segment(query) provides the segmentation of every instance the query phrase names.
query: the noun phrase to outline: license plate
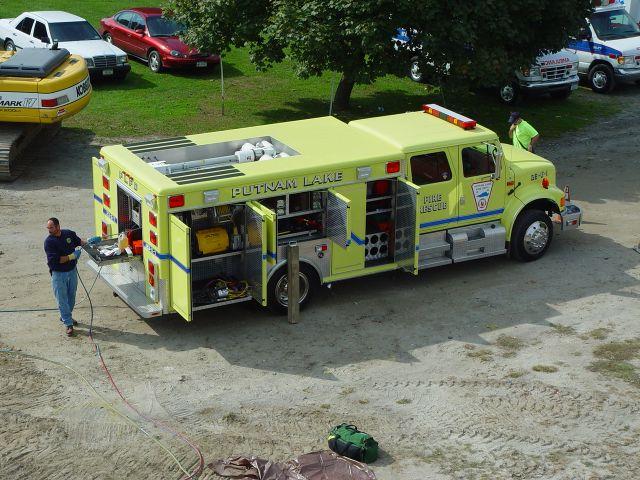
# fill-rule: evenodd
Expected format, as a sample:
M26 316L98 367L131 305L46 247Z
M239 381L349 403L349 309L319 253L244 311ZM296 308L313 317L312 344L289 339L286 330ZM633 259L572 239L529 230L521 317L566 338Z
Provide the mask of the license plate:
M196 67L205 67L207 66L207 62L203 61L199 61L196 63Z
M106 76L113 75L113 69L103 69L102 72L102 74Z

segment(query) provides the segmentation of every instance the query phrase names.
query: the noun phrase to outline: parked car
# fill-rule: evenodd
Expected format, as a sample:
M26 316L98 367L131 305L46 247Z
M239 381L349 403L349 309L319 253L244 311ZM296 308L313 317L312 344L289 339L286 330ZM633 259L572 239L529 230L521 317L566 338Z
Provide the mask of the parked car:
M25 48L50 48L56 42L60 48L64 48L71 53L80 55L85 58L89 72L92 78L107 77L121 79L125 77L131 68L125 52L115 46L103 41L99 34L91 24L81 17L62 11L38 11L36 12L25 12L13 19L0 19L0 41L5 50L10 50L14 51Z
M210 65L218 64L220 60L218 55L199 51L186 45L179 37L180 32L184 30L184 26L169 18L164 17L161 8L134 8L121 11L111 17L102 19L100 23L100 33L104 40L121 48L130 55L145 61L153 72L159 72L164 68L189 67L204 68Z
M547 94L556 99L565 99L569 97L572 91L577 89L579 81L578 74L578 57L574 52L563 49L557 52L538 56L533 65L514 72L514 77L509 81L497 87L498 95L502 102L509 104L515 103L522 94L540 95ZM419 66L419 60L417 56L413 59L408 72L411 79L417 82L423 82L423 76ZM410 36L406 29L400 27L392 40L401 44L405 44L410 41Z

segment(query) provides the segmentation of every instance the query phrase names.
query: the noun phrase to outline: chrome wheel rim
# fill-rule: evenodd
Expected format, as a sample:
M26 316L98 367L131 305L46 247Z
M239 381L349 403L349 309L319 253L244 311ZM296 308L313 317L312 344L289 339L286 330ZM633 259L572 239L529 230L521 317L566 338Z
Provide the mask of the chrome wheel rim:
M150 55L149 60L150 68L154 71L158 71L160 62L158 54L154 52Z
M288 306L288 280L287 275L282 275L276 284L275 291L275 296L277 301L281 306L286 307ZM299 286L300 292L300 296L299 303L303 303L309 292L309 282L308 278L304 272L299 273L300 282Z
M549 236L549 226L543 221L536 221L529 226L526 231L524 237L524 248L527 253L531 255L536 255L543 251L548 244Z
M112 43L112 39L111 35L108 34L104 36L106 37L104 38L106 42L111 43Z
M592 80L594 86L601 89L606 87L608 79L606 73L602 71L598 70L598 71L594 72Z
M17 50L14 43L10 41L9 41L6 46L7 51L15 51Z
M412 79L417 82L421 81L422 77L422 75L419 67L418 62L413 62L411 66L410 73Z
M512 85L507 85L502 87L500 91L500 95L503 101L508 102L512 102L515 97L515 90Z

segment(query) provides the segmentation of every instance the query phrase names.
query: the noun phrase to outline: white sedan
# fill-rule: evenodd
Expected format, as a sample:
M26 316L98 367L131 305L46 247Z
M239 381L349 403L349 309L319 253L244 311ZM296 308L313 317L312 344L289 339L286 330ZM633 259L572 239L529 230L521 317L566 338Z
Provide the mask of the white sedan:
M124 78L131 69L126 53L117 47L104 41L92 25L81 17L62 11L39 11L37 12L25 12L13 19L0 19L0 44L6 50L18 50L24 48L51 48L56 42L58 47L67 49L70 53L84 56L92 78L109 77L120 79Z

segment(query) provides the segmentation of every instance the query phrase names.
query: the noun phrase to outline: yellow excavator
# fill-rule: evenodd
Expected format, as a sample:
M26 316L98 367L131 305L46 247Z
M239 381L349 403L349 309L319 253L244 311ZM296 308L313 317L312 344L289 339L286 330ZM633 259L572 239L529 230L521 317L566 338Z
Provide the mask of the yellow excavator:
M76 114L87 105L92 93L92 88L85 60L80 56L71 54L65 49L57 49L55 45L52 49L27 48L14 52L0 52L0 181L11 181L18 177L24 170L26 166L20 155L28 145L36 141L42 142L56 132L62 121Z

